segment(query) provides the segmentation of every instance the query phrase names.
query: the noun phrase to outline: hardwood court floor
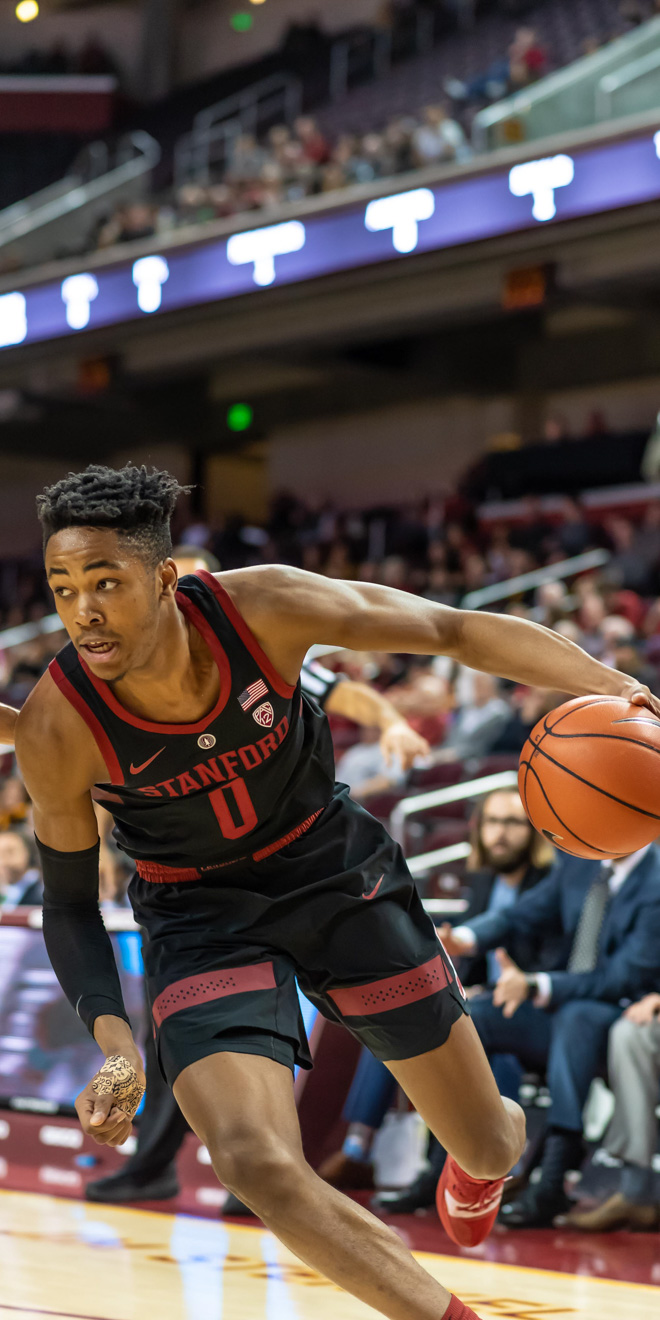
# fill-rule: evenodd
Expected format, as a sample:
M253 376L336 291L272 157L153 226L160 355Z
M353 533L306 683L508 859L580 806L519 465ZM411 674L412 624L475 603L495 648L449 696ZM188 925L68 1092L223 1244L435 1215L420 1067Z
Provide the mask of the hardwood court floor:
M375 1312L341 1292L296 1260L264 1228L132 1209L103 1207L45 1196L3 1191L0 1195L0 1320L245 1320L373 1320ZM417 1254L425 1266L487 1320L656 1320L660 1312L660 1292L654 1287L423 1252Z

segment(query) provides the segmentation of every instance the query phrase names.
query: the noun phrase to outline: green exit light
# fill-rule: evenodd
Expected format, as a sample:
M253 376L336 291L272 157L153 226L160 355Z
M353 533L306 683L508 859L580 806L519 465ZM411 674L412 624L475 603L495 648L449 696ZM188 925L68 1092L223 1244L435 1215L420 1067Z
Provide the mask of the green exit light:
M227 424L230 430L237 432L245 431L251 426L253 419L253 410L248 404L242 403L237 403L230 407L227 414Z
M230 22L233 29L238 32L245 32L250 30L253 25L253 16L246 12L237 12L231 16Z

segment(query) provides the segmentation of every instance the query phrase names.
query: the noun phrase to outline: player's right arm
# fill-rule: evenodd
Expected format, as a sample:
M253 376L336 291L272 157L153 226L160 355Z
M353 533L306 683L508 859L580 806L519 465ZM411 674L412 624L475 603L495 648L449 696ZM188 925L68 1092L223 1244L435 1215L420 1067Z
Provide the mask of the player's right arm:
M90 791L93 783L106 776L98 751L84 722L60 694L47 673L37 686L19 715L16 737L17 759L33 805L35 830L44 875L44 936L51 963L64 992L106 1056L107 1061L78 1098L76 1106L83 1129L103 1144L120 1145L130 1133L131 1121L144 1088L143 1066L126 1013L112 948L98 906L98 829Z

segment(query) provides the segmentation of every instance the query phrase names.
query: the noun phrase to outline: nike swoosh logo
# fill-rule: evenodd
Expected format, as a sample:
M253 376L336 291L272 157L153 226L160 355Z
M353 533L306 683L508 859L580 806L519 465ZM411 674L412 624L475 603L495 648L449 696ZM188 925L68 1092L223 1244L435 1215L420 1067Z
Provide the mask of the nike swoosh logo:
M136 768L132 762L130 768L130 772L133 776L139 774L147 768L165 749L165 747L163 747L141 765Z
M367 901L373 899L377 893L381 885L384 878L384 872L372 890L367 894L363 893L362 898Z

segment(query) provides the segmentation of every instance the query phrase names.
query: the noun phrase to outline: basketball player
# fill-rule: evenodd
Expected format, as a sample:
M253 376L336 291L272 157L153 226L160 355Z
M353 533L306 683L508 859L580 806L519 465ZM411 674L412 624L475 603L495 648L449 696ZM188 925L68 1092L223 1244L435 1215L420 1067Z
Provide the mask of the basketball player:
M130 896L137 920L146 932L144 952L160 1064L188 1121L209 1151L218 1176L299 1258L392 1320L475 1320L474 1313L431 1277L386 1226L319 1179L304 1160L293 1094L291 1068L310 1064L293 978L325 1016L343 1023L387 1065L436 1136L450 1153L438 1191L441 1220L455 1241L475 1245L489 1232L501 1199L502 1181L524 1148L524 1115L516 1103L500 1098L451 965L423 909L400 851L380 824L336 787L327 719L300 693L299 667L311 644L450 656L462 663L528 684L569 692L614 694L660 711L660 703L631 679L598 663L566 639L517 618L457 611L387 587L329 580L287 566L263 566L177 580L168 525L181 487L165 472L92 466L49 487L39 499L47 572L61 619L71 639L31 694L18 720L17 752L34 811L45 882L44 935L60 983L107 1059L75 1104L84 1130L102 1144L122 1144L145 1086L141 1060L126 1016L112 951L98 911L98 839L92 792L113 812L117 841L137 863Z

